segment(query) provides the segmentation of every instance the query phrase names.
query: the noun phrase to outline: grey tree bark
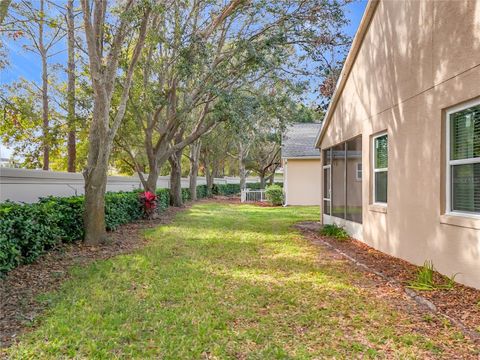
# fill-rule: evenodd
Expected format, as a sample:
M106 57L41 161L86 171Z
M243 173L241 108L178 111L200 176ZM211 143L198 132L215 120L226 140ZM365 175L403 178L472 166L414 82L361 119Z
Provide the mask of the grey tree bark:
M73 0L68 0L66 8L67 12L66 16L67 22L67 39L68 53L67 72L68 76L67 85L67 104L68 114L67 116L68 132L67 146L68 158L67 172L76 172L76 125L75 102L75 29L73 7Z
M190 154L189 158L190 162L189 183L189 187L192 201L197 201L197 182L199 167L199 161L201 146L201 142L202 141L198 140L190 145Z
M42 95L42 137L43 159L43 170L49 170L50 135L49 132L49 110L48 87L48 76L47 53L44 42L44 21L39 21L38 26L39 32L38 45L42 66L42 89L41 93ZM44 0L40 0L40 12L45 13L45 4Z
M151 8L146 8L142 17L137 40L122 83L121 92L116 111L112 121L110 115L112 98L118 74L118 67L121 51L127 35L131 35L130 26L132 20L127 17L120 17L115 33L109 35L111 39L109 53L104 56L104 38L105 20L107 16L107 0L94 0L92 5L89 0L81 0L89 61L89 67L92 83L94 104L92 121L89 132L89 148L86 168L84 172L85 184L85 199L84 222L85 231L84 242L90 245L97 245L106 238L105 219L105 193L108 167L108 163L115 135L124 117L134 70L144 45ZM122 12L128 12L133 5L134 1L127 1Z
M248 147L245 146L242 142L243 141L239 141L238 147L239 153L238 157L239 163L239 169L240 185L240 189L243 190L246 188L246 174L247 176L246 167L246 158L248 154Z
M181 158L183 150L179 150L170 156L169 160L168 160L171 166L170 179L170 205L176 207L182 207L183 203L181 187Z
M266 181L265 176L266 175L261 173L259 176L260 180L260 187L261 189L265 189Z
M269 185L273 185L274 183L274 179L275 173L273 173L268 177L268 181Z

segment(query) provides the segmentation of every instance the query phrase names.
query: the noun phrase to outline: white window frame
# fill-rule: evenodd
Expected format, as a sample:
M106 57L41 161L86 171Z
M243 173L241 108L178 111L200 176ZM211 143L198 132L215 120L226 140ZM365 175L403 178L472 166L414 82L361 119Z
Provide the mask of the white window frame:
M373 175L372 179L373 185L373 192L372 196L373 200L373 204L386 207L388 203L388 192L387 195L387 202L378 202L376 199L376 187L375 174L379 172L386 172L387 174L387 193L388 191L388 167L386 168L378 168L378 170L375 166L375 157L376 153L375 144L375 140L386 135L387 137L387 153L389 153L388 149L389 139L388 132L386 131L382 131L384 132L379 133L372 137L372 163Z
M469 217L477 219L480 219L480 213L469 212L457 210L452 210L452 190L451 175L452 173L451 169L453 165L473 164L480 163L480 157L467 159L455 160L450 159L451 142L450 135L450 115L474 106L480 105L480 99L476 99L450 108L446 111L445 120L446 137L445 141L446 145L446 194L446 214L454 216Z
M331 216L332 212L331 190L332 184L332 171L331 164L333 160L333 156L332 147L331 147L323 151L322 156L324 155L326 150L330 152L330 164L326 165L323 165L322 170L322 190L323 198L322 209L322 214L326 214L324 212L324 203L325 201L329 202L330 206L330 210L328 215ZM324 190L324 178L325 170L328 169L329 171L329 180L330 188L328 189L329 193L328 196L330 197L325 197ZM322 162L325 163L325 159L323 159Z
M363 168L362 162L357 162L356 165L356 180L358 181L362 181L363 175ZM358 170L359 165L361 165L362 167L362 169ZM359 175L360 173L360 177Z

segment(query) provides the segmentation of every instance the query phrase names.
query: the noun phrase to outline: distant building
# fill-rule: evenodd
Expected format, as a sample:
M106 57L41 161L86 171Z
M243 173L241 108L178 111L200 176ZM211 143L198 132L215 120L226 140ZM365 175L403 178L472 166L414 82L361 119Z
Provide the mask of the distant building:
M285 205L321 205L320 184L321 179L320 160L320 152L315 147L316 134L320 130L321 124L315 123L304 123L292 125L288 128L282 138L282 154L281 152L283 170Z
M5 158L1 157L0 160L0 168L17 168L19 167L15 162L14 160L9 158Z

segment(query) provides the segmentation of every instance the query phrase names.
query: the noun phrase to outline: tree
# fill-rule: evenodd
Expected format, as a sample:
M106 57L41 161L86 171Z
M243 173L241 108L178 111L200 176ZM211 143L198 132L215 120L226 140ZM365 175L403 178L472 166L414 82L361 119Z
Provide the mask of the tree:
M68 161L67 172L76 172L76 114L75 109L76 105L75 96L75 76L76 78L75 69L75 23L73 6L75 2L72 0L68 0L66 8L67 40L68 54L67 74L68 78L67 83L67 114L68 136L67 145Z
M181 180L182 174L182 160L183 148L181 148L171 154L168 160L170 164L170 206L180 207L183 205L182 194ZM179 129L174 139L174 145L177 144L183 140L183 129Z
M201 138L190 144L189 154L188 158L190 163L189 178L189 188L191 196L192 201L197 201L197 191L196 193L197 185L197 180L199 171L200 157L200 153L202 145Z
M220 96L212 91L213 78L220 63L219 58L225 43L226 30L225 23L245 1L233 0L225 6L220 7L207 1L198 1L190 3L175 2L169 7L154 26L162 36L151 42L142 62L143 71L137 73L136 84L143 84L131 93L129 105L133 108L132 113L143 133L145 150L149 166L148 179L139 173L145 188L151 191L155 188L160 169L166 161L207 132L215 125L217 118L208 115L214 110L213 102ZM186 135L180 141L175 141L176 134L180 132ZM124 144L125 149L135 144ZM137 161L132 156L131 161Z
M214 182L214 178L223 176L226 163L230 158L230 153L232 150L233 145L232 141L233 137L232 137L224 123L217 126L212 132L205 136L202 141L203 145L200 151L200 159L202 166L202 170L206 178L207 188L208 195L212 194Z
M42 67L41 76L41 87L40 87L42 102L42 132L43 170L49 170L50 166L51 134L50 135L49 90L50 75L48 62L50 58L58 53L56 46L64 36L58 23L58 21L47 8L45 0L39 0L37 9L35 3L23 2L12 4L13 11L9 15L10 25L6 28L10 33L14 33L18 36L28 39L28 43L24 44L24 49L30 52L37 54L40 58Z
M143 132L145 151L148 161L148 179L139 173L145 188L152 191L156 184L159 170L172 154L200 138L219 122L229 121L229 114L220 117L220 110L237 89L269 77L273 82L292 81L292 68L303 69L298 81L305 89L305 81L318 63L325 67L329 59L318 54L325 48L335 48L343 45L336 40L344 38L338 28L344 21L340 2L326 2L319 7L318 1L308 0L302 2L284 1L268 4L262 1L232 1L223 7L209 1L197 1L189 3L173 2L154 26L162 36L151 42L142 60L143 71L136 73L136 84L143 84L131 92L129 104L134 109L133 114ZM180 128L184 128L185 136L181 142L173 142L175 135ZM202 115L194 117L190 116L193 111Z
M5 18L8 12L8 9L11 3L11 0L0 0L0 25L2 25Z
M247 168L250 169L259 176L261 189L264 189L266 184L266 179L269 178L273 179L275 172L280 165L280 132L275 132L273 133L267 133L262 136L258 136L251 149L248 157Z
M138 3L132 0L126 1L116 13L120 14L115 25L107 22L116 17L114 13L107 13L107 0L81 0L83 15L83 21L89 61L89 69L93 91L93 115L89 131L89 145L87 165L84 172L85 184L85 212L84 216L85 230L85 243L93 245L102 241L105 237L105 194L109 159L116 133L123 120L134 71L142 51L147 33L152 7L150 3L144 2ZM116 104L111 103L117 82L122 89L120 97ZM122 59L126 64L126 70L123 77L119 77L119 63ZM128 37L130 47L123 49Z

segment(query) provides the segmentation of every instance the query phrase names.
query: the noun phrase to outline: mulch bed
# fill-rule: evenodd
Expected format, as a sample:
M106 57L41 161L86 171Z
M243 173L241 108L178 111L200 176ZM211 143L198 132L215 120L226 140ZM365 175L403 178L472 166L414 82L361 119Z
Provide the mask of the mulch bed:
M328 244L354 259L359 263L363 264L373 271L381 274L385 277L398 283L406 289L410 281L416 278L419 267L401 259L386 254L374 249L362 242L354 239L350 239L346 241L342 241L332 238L319 235L319 231L322 226L318 223L305 223L296 225L307 238L314 242L320 240ZM434 304L440 314L444 314L463 325L468 334L476 343L480 345L480 291L455 282L454 288L447 290L416 291L416 293ZM435 277L438 283L443 283L446 279L440 274L435 272ZM371 274L371 276L378 278L375 274Z
M109 232L107 241L99 246L85 246L82 242L71 244L63 244L47 253L31 264L21 266L8 273L6 277L0 280L0 348L9 346L22 332L29 328L35 318L42 313L46 306L35 299L38 295L55 290L69 277L69 268L76 265L84 266L93 261L110 258L121 254L128 253L145 245L147 241L142 234L142 230L155 227L164 224L170 223L178 212L188 208L189 204L182 208L167 208L158 218L151 220L142 220L122 226L114 232Z

